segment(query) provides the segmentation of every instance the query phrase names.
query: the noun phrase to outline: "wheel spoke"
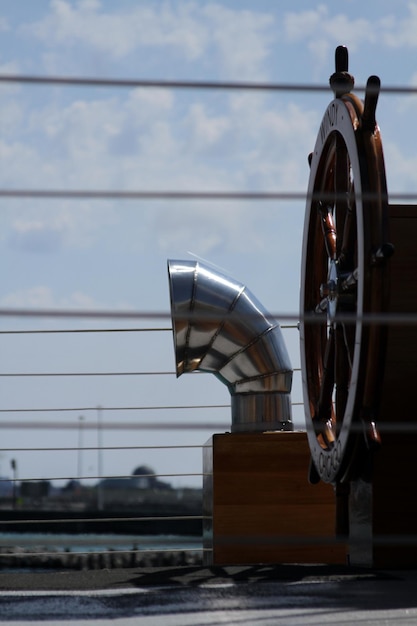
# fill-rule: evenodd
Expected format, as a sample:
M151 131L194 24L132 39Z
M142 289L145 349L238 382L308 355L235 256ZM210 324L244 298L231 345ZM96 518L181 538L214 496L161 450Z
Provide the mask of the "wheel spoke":
M353 255L355 250L356 232L357 225L356 224L356 210L355 203L353 203L349 200L346 205L346 209L344 221L343 232L339 254L339 264L341 271L345 268L352 267L354 264L354 260ZM352 196L354 191L352 183L349 195Z
M351 372L353 366L353 356L355 341L355 327L351 324L342 324L344 343L346 351L346 356L348 361L348 365Z
M337 257L337 239L336 226L333 214L333 207L320 201L317 206L320 215L322 231L323 232L326 251L329 259L335 261Z
M348 272L347 268L352 267L356 240L356 214L350 198L353 186L350 159L342 136L337 133L335 143L336 162L335 169L335 189L337 193L335 201L335 213L339 236L337 244L338 257L337 261L338 275L338 312L345 312L350 309L356 310L356 291L358 279L358 268ZM339 434L345 413L348 400L353 356L352 327L339 322L335 327L335 347L334 370L335 391L334 396L336 420L336 433Z
M324 353L319 396L316 409L315 422L318 431L322 436L327 446L333 444L335 439L333 432L333 401L334 379L334 370L335 348L334 331L333 326L330 326L326 345Z
M320 380L319 396L316 407L315 424L317 434L327 448L332 447L340 430L348 399L354 345L351 340L351 335L344 324L336 324L333 320L340 308L356 306L356 298L354 294L357 285L358 275L357 268L340 276L341 265L348 260L352 261L352 253L348 256L355 242L355 214L349 199L349 194L352 188L350 160L342 137L336 133L333 146L333 159L329 162L326 185L335 192L334 206L320 201L317 205L327 258L327 282L320 285L320 300L315 309L315 313L326 313L329 321L327 341L325 345L323 357L323 367Z
M337 431L339 431L343 420L348 398L350 377L351 373L351 362L350 347L348 343L348 339L346 333L346 328L344 324L337 324L335 332L335 397L336 417Z
M346 216L348 212L349 204L348 194L350 190L351 176L350 160L346 148L344 141L341 135L337 133L335 137L335 158L334 179L335 201L335 216L338 233L338 257L341 252L340 248L343 247L343 242L346 223Z
M342 294L348 293L353 291L357 286L359 275L358 267L353 270L353 271L344 276L342 281L339 281L339 293Z
M314 313L318 314L322 314L327 312L328 306L328 298L326 297L327 298L323 298L317 305L314 310Z

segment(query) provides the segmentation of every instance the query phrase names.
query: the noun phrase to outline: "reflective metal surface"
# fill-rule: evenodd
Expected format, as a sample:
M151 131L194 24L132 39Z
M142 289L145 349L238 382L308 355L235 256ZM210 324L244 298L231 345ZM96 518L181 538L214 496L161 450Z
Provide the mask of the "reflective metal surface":
M232 432L240 432L274 430L292 430L290 396L292 381L292 368L279 324L267 312L261 304L244 285L196 261L168 260L168 268L177 376L196 370L211 372L227 385L232 397Z

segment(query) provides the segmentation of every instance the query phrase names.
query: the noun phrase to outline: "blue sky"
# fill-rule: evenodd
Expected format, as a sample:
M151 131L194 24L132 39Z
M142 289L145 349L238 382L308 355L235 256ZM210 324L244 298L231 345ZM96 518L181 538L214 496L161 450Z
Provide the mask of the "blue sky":
M134 1L0 0L0 73L173 80L266 81L288 83L326 84L334 68L334 48L341 43L349 46L350 69L361 86L370 74L379 74L383 86L415 86L417 82L417 1L383 0L332 2L289 0L225 1ZM332 93L282 93L155 89L120 89L4 84L0 85L0 184L2 188L221 191L306 191L308 176L307 155L313 148L320 121ZM166 259L191 259L190 253L204 258L247 285L270 312L297 314L304 202L60 200L2 198L1 205L0 259L3 270L0 286L0 307L170 312ZM0 335L2 362L0 373L174 371L174 354L170 332L54 335ZM176 377L0 378L2 409L228 404L229 393L213 376ZM381 94L377 115L382 133L390 192L414 192L417 186L416 97ZM160 473L201 472L200 450L185 451L104 453L104 474L129 474L138 464L149 463ZM75 453L0 453L0 474L10 474L10 458L17 457L20 477L73 477L77 467ZM213 431L104 431L104 445L203 444ZM200 411L103 412L105 421L230 421L228 409ZM77 446L78 431L40 431L2 428L2 448L50 445ZM0 318L0 330L127 327L139 325L120 321L28 319ZM80 416L75 412L1 413L0 421L45 420L76 424ZM297 331L284 333L294 368L299 366ZM83 454L83 473L97 476L97 453ZM84 432L83 446L94 446L98 438L94 430ZM295 372L293 401L301 401L299 375ZM303 427L302 409L294 407L295 425ZM84 423L96 423L95 411L83 413ZM198 478L177 479L174 484L198 484Z

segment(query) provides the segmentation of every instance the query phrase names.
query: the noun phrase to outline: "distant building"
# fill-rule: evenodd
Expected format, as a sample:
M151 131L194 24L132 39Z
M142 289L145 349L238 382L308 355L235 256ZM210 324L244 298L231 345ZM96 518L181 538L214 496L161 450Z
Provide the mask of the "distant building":
M173 490L172 486L168 483L157 479L154 468L144 465L143 465L136 468L130 477L126 478L122 477L115 477L102 479L100 483L100 487L105 490L107 489L116 490Z
M172 486L168 483L163 481L158 480L155 474L155 470L148 466L143 465L138 467L133 471L132 476L136 478L131 479L134 484L136 488L142 489L165 490L171 490Z
M10 479L6 477L0 477L0 498L9 498L13 496L13 481Z

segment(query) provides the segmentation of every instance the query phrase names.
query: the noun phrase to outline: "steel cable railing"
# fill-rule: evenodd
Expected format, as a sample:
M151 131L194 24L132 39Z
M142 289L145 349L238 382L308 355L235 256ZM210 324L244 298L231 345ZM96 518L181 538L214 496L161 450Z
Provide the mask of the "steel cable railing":
M14 567L30 563L35 567L94 567L113 566L134 567L143 565L147 562L153 564L172 563L199 563L204 553L209 550L199 543L187 548L172 546L160 546L156 549L144 547L136 548L134 544L128 549L118 549L117 545L110 549L97 547L93 551L79 551L78 538L67 538L67 548L62 550L49 546L39 545L39 537L34 537L18 550L13 550L10 541L16 542L16 537L12 540L6 539L0 547L0 567ZM207 421L192 424L176 420L176 422L160 421L132 423L120 422L108 422L102 427L110 430L178 430L213 430L221 433L227 426L225 422ZM153 523L203 524L205 519L204 515L191 515L143 516L132 514L108 518L103 510L101 520L110 527L116 523L132 523L137 525L137 543L141 543L141 526ZM46 520L39 519L35 517L25 520L12 517L17 511L13 509L9 519L0 521L0 533L2 528L9 528L12 522L14 530L29 526L35 522L39 532L44 526L49 528L52 522L56 528L79 527L82 523L84 531L97 522L97 518L78 516L74 518L62 517L58 519L51 517ZM0 428L15 428L52 430L79 429L78 423L65 424L55 421L50 422L35 420L16 422L1 420ZM227 404L211 405L154 405L130 407L100 407L100 410L168 411L172 410L227 409ZM127 375L147 376L174 375L174 372L143 372L77 372L59 373L55 372L33 373L37 377L50 375L54 376ZM53 411L97 411L97 407L49 408L32 408L27 409L5 408L0 409L1 413L29 413ZM176 476L204 477L204 473L178 473L146 474L144 478L172 478ZM132 475L87 476L89 480L121 479L132 480ZM83 480L83 476L67 476L49 476L51 482L58 481ZM24 477L15 482L37 483L41 481L42 477ZM396 424L391 427L397 431L410 432L410 424ZM3 376L30 377L32 373L13 372ZM288 537L283 538L270 536L268 542L288 542ZM336 541L331 537L325 538L319 537L316 542L322 544ZM98 425L83 423L85 430L96 430ZM4 449L9 455L19 451L18 447ZM293 332L297 330L297 325L291 324L286 330ZM245 542L260 540L255 537L245 537ZM302 406L303 402L293 402L293 406ZM78 452L79 448L73 446L68 449ZM376 537L375 542L384 540L380 537ZM399 316L392 316L397 323ZM97 451L98 447L88 447ZM204 446L192 446L202 449ZM403 537L398 539L404 541Z
M118 549L123 539L111 540L112 549L106 548L102 540L93 537L92 542L99 542L98 546L91 546L87 539L81 538L81 544L89 545L89 550L80 550L80 538L76 536L66 537L66 549L58 549L57 544L64 529L82 526L85 533L97 525L97 518L80 514L75 517L65 517L64 512L41 520L42 507L25 520L18 517L24 513L13 508L5 520L0 518L0 567L19 567L29 563L31 567L68 567L75 568L88 567L119 566L128 567L142 565L148 561L153 564L184 562L191 563L201 562L202 555L209 550L201 544L201 538L194 539L194 545L189 545L189 538L184 539L188 546L160 545L155 549L142 546L142 527L152 524L176 524L177 529L179 524L201 526L207 518L202 514L176 515L168 512L161 516L143 515L130 511L117 516L108 516L105 509L101 512L100 524L108 524L109 528L115 525L135 524L137 535L129 549ZM202 420L192 424L176 420L172 421L140 421L136 423L106 420L100 427L104 430L152 430L210 431L221 432L228 428L227 419L223 422ZM76 446L16 448L0 448L0 454L19 455L29 452L47 453L55 451L79 453L96 452L133 450L204 449L203 445L141 446ZM56 420L50 421L28 420L12 421L1 419L0 429L41 429L48 432L55 430L78 430L80 426L77 422L65 424ZM201 404L183 405L156 405L121 407L100 407L100 411L173 411L219 409L230 409L228 404ZM97 411L97 406L65 408L61 407L1 408L0 413L21 413L28 414L63 411L84 412L88 410ZM48 483L78 481L133 480L135 475L103 475L93 476L48 476ZM182 477L198 478L202 479L207 475L202 472L174 472L170 473L149 473L141 475L141 479L146 478L161 480ZM25 477L15 479L16 485L42 482L43 476ZM56 538L43 543L43 528L51 529L51 523L55 528ZM175 372L152 372L142 371L135 374L141 376L175 375ZM97 424L85 421L82 426L83 430L97 431ZM12 551L10 542L16 541L16 534L20 531L19 550ZM100 376L100 372L68 372L73 376L94 375ZM38 532L32 537L24 529L33 527L34 522ZM14 530L13 539L6 537L7 531L11 526ZM285 331L290 332L297 331L297 325L290 325ZM30 373L21 372L23 378L30 377ZM114 375L130 375L126 371ZM34 372L36 377L43 374ZM48 372L54 376L57 372ZM19 372L14 373L19 379ZM1 540L2 531L5 539ZM134 542L141 546L135 547Z
M82 319L95 319L142 320L151 318L162 319L169 317L169 313L157 311L153 312L106 310L66 309L22 308L0 307L0 317L29 318ZM417 324L417 312L407 313L398 312L362 313L335 313L333 319L335 323L352 324L359 322L363 324L400 325L412 326ZM313 312L305 314L285 312L273 312L269 315L278 321L295 322L299 323L301 319L311 325L323 323L323 317ZM199 317L200 321L208 320L213 321L217 320L218 316L203 312ZM192 313L182 315L181 319L192 321L196 316Z
M138 88L158 88L203 90L250 91L289 92L329 93L329 84L310 84L232 81L172 80L123 79L88 77L52 76L10 74L0 74L0 83L16 83L34 85L55 85L85 87ZM377 88L371 85L355 85L355 91L360 92L393 94L394 95L412 95L417 93L417 87L388 85Z
M319 200L332 202L336 199L355 199L354 193L349 194L345 192L339 194L322 192L309 193L301 191L208 191L176 190L159 191L151 190L130 190L82 189L4 189L0 189L0 198L40 199L99 200L150 200L189 201L193 200L216 201L281 201L310 201ZM407 203L415 202L417 198L417 193L393 191L389 193L391 200ZM370 192L363 192L362 196L364 200L376 200L377 194Z
M68 189L4 189L0 190L0 197L11 199L15 198L125 200L189 200L306 201L307 193L294 191L275 191L271 192L209 191L108 190ZM0 83L17 83L31 85L54 85L84 87L192 89L328 93L329 85L301 85L239 82L189 81L124 80L50 76L4 75L0 76ZM0 318L48 318L65 319L166 320L170 315L164 312L67 310L0 308ZM164 429L181 430L189 429L202 430L224 428L224 424L217 422L204 422L197 424L176 421L171 423L157 421L135 424L124 422L108 422L100 427L112 430L144 429L160 430ZM0 377L6 378L92 376L163 376L176 374L170 371L108 372L79 372L2 373ZM171 331L171 328L107 329L25 330L2 330L0 334L98 333ZM220 404L216 405L180 405L124 407L100 407L100 410L127 411L225 409L229 405ZM359 318L364 323L417 325L417 314L390 313L386 315L364 315ZM179 515L168 518L160 516L107 517L103 514L101 521L110 523L128 521L138 523L171 519L176 521L205 520L204 515ZM122 554L130 556L130 564L139 565L142 554L156 551L148 548L135 548L135 543L141 543L140 534L130 550L100 550L101 557L116 557ZM74 411L97 411L97 407L60 408L1 408L0 413L28 413ZM18 428L47 429L78 429L80 425L41 421L20 421ZM14 448L6 447L0 449L0 453L64 451L80 452L80 447L53 447ZM187 446L123 446L83 447L82 450L107 450L189 448L204 448L200 445ZM6 562L9 566L13 560L22 562L24 557L21 553L9 554L1 550L9 546L8 541L0 538L0 568ZM89 524L97 520L90 517L80 517L76 519L64 518L58 520L35 519L37 524L73 522ZM381 93L415 95L417 91L415 87L387 86L381 89ZM142 475L143 479L181 476L203 476L203 473L180 473L150 474ZM390 194L391 198L404 202L416 202L417 193L399 193ZM36 556L51 562L56 555L64 554L68 556L68 552L54 552L37 549ZM297 323L301 320L298 314L276 314L275 318ZM87 479L131 479L133 475L111 476L99 475ZM411 428L410 423L384 424L385 429ZM166 553L185 552L187 548L160 548L155 552ZM14 483L42 481L42 478L9 479ZM0 428L16 428L17 423L2 420ZM340 318L346 323L355 323L359 320L357 315ZM272 537L271 542L290 542L290 537ZM13 524L24 526L35 521L14 519ZM335 538L320 538L306 540L322 544ZM74 479L70 476L48 478L52 481ZM97 430L97 425L84 423L82 428ZM190 549L192 553L205 551L201 545ZM75 566L81 567L86 565L86 561L78 561L74 558ZM253 536L253 543L260 542L265 539ZM82 551L79 556L90 557L91 553ZM0 520L0 526L9 524L10 520ZM354 90L360 92L366 88L358 85ZM384 541L383 537L375 537L375 543ZM292 402L293 406L302 406L303 402ZM121 539L112 541L119 545L123 543ZM27 546L37 546L28 539ZM319 321L313 315L309 322ZM44 540L45 544L54 544L54 540L49 541ZM404 538L398 538L399 543L404 542Z

